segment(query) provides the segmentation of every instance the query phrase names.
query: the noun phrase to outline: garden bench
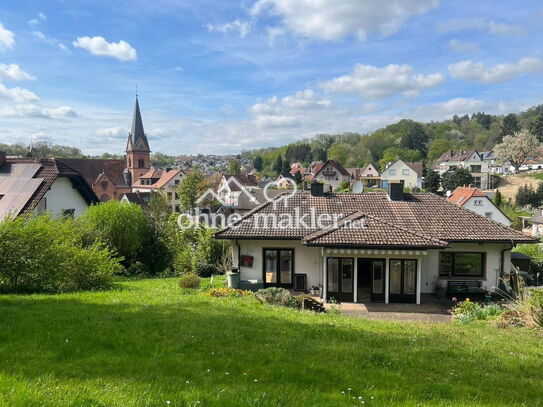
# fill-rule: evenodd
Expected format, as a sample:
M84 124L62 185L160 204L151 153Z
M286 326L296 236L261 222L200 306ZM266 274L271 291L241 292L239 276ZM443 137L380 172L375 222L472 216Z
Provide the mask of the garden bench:
M482 287L482 280L449 280L447 283L447 296L462 294L486 294L486 289Z

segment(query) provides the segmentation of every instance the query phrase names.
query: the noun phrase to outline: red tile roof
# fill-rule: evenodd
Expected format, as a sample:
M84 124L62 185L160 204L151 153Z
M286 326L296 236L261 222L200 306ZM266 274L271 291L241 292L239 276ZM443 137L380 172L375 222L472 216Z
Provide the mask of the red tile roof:
M480 190L476 188L466 187L457 187L448 198L448 201L459 206L463 206L470 198L475 197L486 197L486 195Z
M103 172L117 187L127 187L127 186L122 175L125 168L126 168L126 164L124 160L108 159L92 159L84 158L80 159L76 158L62 158L57 160L59 160L80 173L91 186L95 184L99 176Z

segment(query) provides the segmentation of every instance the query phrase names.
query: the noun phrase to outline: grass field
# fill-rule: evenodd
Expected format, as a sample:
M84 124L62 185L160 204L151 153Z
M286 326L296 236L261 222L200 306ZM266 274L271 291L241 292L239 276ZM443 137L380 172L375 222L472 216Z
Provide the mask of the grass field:
M543 405L543 337L537 333L522 329L506 330L495 328L489 322L466 325L373 321L284 309L259 304L253 297L220 299L197 294L182 294L175 279L123 282L111 291L55 295L0 295L0 406L351 406L355 405L378 406L460 406Z

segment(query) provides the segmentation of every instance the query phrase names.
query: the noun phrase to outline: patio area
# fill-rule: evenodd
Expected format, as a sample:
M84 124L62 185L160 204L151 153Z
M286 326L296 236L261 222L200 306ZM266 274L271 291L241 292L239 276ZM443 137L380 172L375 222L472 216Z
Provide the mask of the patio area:
M435 323L445 323L451 321L451 317L447 311L447 304L439 302L433 294L422 294L421 305L404 303L349 303L334 304L326 303L324 308L328 309L332 307L338 307L343 315L372 319L406 321L417 321Z

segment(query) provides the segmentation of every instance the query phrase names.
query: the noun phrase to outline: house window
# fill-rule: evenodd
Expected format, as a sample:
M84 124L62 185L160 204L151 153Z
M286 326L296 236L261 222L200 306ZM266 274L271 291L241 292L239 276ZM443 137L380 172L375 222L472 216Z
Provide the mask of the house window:
M396 175L396 169L390 169L389 171L389 175L394 176Z
M180 206L181 205L177 204L175 206L175 212L178 213L180 212Z
M477 199L475 200L474 201L474 206L481 206L483 205L483 201L478 199Z
M493 215L493 213L491 212L485 212L485 217L489 219L492 219Z
M453 277L457 276L462 277L462 276L469 277L482 277L484 273L485 259L485 253L454 252L440 252L439 257L439 275L443 277Z
M180 181L179 180L175 180L174 183L175 185L179 185Z
M145 167L145 163L144 159L140 158L139 160L138 158L138 166L139 168L143 168Z
M271 286L284 287L288 288L292 286L294 270L294 249L263 249L263 255L264 259L263 266L263 276L264 286Z
M408 176L409 174L409 169L403 169L402 171L402 175L404 175Z
M171 201L173 196L173 193L172 192L168 192L167 195L169 201Z
M481 165L471 165L470 168L470 172L475 173L481 173L481 167L482 169Z
M69 217L73 218L75 214L75 209L71 208L72 209L64 209L62 212L62 216L65 217Z
M476 188L481 188L481 177L472 177L473 179L473 186Z

